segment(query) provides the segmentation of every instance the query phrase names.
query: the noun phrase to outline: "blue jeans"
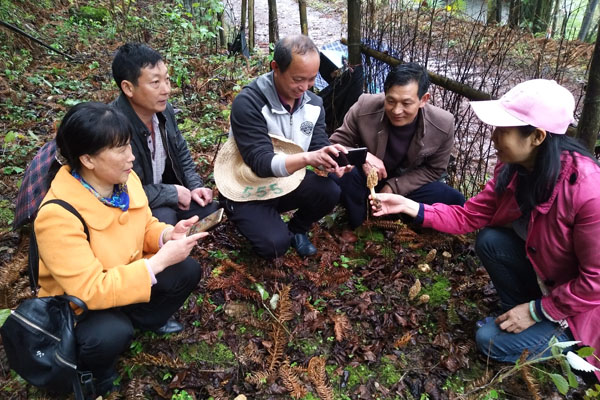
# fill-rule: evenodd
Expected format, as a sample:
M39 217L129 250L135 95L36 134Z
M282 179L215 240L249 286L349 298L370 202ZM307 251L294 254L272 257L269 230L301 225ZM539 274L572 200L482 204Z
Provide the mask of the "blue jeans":
M478 255L491 278L500 298L502 312L507 311L520 304L540 298L542 295L538 285L536 275L525 251L525 242L510 228L489 227L482 230L477 237L475 248ZM526 348L529 352L530 358L537 355L548 356L550 352L542 353L548 346L548 342L553 335L560 341L574 340L569 329L563 330L559 324L549 321L543 321L535 324L521 333L509 333L501 330L495 323L493 318L487 318L483 326L476 332L476 340L478 348L486 355L495 360L507 362L515 362Z

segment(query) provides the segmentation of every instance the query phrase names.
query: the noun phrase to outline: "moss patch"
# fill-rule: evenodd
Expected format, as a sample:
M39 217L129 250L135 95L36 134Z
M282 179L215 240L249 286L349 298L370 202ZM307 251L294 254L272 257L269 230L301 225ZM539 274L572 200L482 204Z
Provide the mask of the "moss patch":
M183 346L180 351L181 359L185 362L201 362L216 365L233 364L235 360L235 356L231 350L225 345L221 343L210 344L203 341L196 343Z

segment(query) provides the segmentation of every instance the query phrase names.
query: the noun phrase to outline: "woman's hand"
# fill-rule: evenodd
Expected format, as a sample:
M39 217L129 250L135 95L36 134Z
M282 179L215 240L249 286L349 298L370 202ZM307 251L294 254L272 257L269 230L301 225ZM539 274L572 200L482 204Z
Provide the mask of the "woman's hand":
M168 241L181 239L186 237L189 230L193 224L199 220L199 216L194 216L185 220L181 220L172 228L167 228L163 234L163 244L166 244Z
M381 216L389 214L393 214L404 213L414 218L417 216L419 209L419 203L400 195L389 193L378 193L376 196L376 200L372 198L372 195L369 195L371 207L372 207L374 216Z
M153 256L148 261L152 270L155 275L161 272L169 266L175 264L184 260L189 254L198 241L200 239L206 237L209 233L203 232L186 237L184 233L184 238L177 239L173 238L163 245L161 249Z
M495 322L499 327L501 329L507 332L514 333L520 333L536 323L532 318L529 309L529 303L524 303L514 307L510 310L496 318Z

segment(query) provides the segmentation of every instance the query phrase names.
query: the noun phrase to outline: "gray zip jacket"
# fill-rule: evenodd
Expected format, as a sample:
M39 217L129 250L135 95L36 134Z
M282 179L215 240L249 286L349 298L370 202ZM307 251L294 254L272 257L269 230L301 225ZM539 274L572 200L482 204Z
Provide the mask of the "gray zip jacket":
M320 97L308 91L303 94L299 104L291 114L282 106L275 88L272 71L259 77L244 88L233 101L230 118L231 122L230 136L234 137L244 162L260 177L285 176L289 175L285 168L285 156L274 153L272 143L268 134L278 135L293 141L305 151L313 151L329 145L329 140L325 131L325 114Z

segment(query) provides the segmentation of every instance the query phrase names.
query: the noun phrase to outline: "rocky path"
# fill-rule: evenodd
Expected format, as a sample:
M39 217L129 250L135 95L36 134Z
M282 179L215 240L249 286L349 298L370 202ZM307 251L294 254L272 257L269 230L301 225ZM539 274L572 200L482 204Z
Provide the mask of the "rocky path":
M342 9L337 9L332 5L325 7L328 11L319 11L309 7L312 2L308 1L307 12L309 35L315 43L319 47L327 43L334 41L346 36L346 26L342 22ZM277 8L279 31L280 38L295 33L300 33L299 9L297 1L291 0L277 0ZM255 40L256 46L266 51L268 48L268 4L267 0L255 0ZM225 7L230 20L233 21L232 25L239 27L240 23L241 5L241 0L225 0Z

